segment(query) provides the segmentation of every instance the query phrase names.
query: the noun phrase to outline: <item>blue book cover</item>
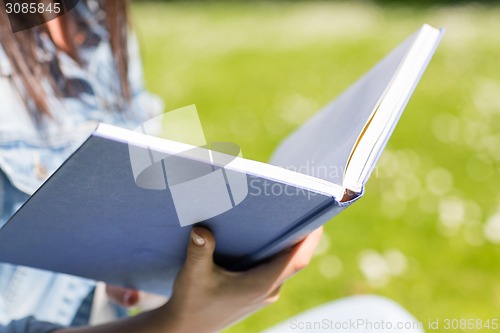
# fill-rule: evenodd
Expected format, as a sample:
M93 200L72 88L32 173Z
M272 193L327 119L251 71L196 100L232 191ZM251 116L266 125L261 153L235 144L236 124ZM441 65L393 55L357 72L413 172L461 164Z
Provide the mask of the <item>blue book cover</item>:
M363 187L386 144L409 98L441 39L443 32L426 25L410 37L343 94L296 131L279 146L269 164L243 159L235 154L197 147L103 124L77 150L29 199L0 231L0 261L75 275L169 296L176 275L183 263L191 226L197 222L213 231L217 242L214 261L223 267L234 270L248 268L293 245L315 229L330 220L362 195Z

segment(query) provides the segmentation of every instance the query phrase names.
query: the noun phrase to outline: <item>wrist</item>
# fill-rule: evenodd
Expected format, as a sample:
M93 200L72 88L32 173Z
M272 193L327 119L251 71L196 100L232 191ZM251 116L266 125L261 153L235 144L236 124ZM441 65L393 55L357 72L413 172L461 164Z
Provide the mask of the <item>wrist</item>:
M153 310L154 314L158 319L159 324L162 328L162 331L166 333L173 332L177 332L181 333L188 332L192 332L189 325L189 321L181 315L173 307L169 301L167 303L155 310ZM193 320L192 316L190 320Z
M196 311L191 311L187 310L180 304L171 300L161 307L157 309L161 318L162 322L161 324L165 332L191 333L193 332L200 333L215 333L219 331L209 320L207 321L200 317L200 313Z

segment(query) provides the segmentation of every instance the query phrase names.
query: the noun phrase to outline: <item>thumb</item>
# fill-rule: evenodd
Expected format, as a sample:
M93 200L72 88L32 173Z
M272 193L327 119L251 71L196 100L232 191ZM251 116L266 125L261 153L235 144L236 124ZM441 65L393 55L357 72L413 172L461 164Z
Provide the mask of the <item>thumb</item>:
M207 229L200 227L193 227L190 234L189 244L187 250L187 255L184 269L187 274L192 274L195 276L200 276L209 272L212 270L214 265L213 260L213 254L215 247L215 240L212 233Z

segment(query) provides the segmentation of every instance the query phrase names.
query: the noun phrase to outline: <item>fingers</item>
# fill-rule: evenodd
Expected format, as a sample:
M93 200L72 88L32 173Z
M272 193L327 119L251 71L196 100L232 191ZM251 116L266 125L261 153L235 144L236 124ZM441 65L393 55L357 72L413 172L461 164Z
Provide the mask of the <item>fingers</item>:
M189 244L187 250L187 255L184 269L187 274L193 274L193 276L204 276L212 271L214 266L213 259L213 254L215 247L215 239L210 231L201 227L193 227L190 234Z
M277 259L281 262L278 262L274 271L278 275L277 279L277 284L281 284L285 282L285 280L289 278L307 266L312 258L321 238L322 232L322 227L320 227L295 246L292 251Z
M267 281L274 281L270 289L275 289L285 282L285 280L289 278L299 271L306 267L309 263L320 240L322 233L322 226L310 234L302 241L293 247L291 251L282 254L271 261L255 268L253 273L262 276L263 279L270 279Z
M130 307L136 305L139 301L140 296L138 291L136 290L108 285L106 285L106 292L110 299L116 303L125 307Z
M199 227L194 227L191 232L187 253L186 261L181 274L189 281L196 281L203 277L207 277L220 270L224 272L223 276L227 278L235 278L242 279L239 284L241 285L247 282L249 286L255 286L260 294L270 300L278 299L280 286L290 277L308 265L319 242L322 232L322 227L316 230L295 246L288 252L284 253L267 263L262 264L245 272L231 274L227 271L221 269L216 266L213 261L213 255L215 247L215 240L212 234L209 230Z
M275 303L279 298L280 297L281 285L280 285L269 294L265 300L265 302L263 303L267 304L265 305Z

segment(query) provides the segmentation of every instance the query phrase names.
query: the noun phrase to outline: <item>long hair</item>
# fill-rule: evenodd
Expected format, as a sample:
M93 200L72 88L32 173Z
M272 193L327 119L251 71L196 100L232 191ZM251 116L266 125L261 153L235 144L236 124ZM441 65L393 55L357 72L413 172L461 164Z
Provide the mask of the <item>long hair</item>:
M47 100L47 89L43 87L43 82L48 82L54 95L61 98L63 94L60 86L54 77L54 73L61 72L56 58L52 62L41 59L40 51L47 52L40 40L43 34L52 40L46 23L31 29L13 33L6 13L2 10L0 14L0 44L10 62L14 84L25 101L28 110L38 116L42 114L50 116L50 112ZM131 97L130 84L128 78L128 56L127 47L128 25L128 0L99 0L98 4L105 13L104 24L109 33L109 42L111 46L114 62L119 75L122 97L129 102ZM73 41L76 36L72 36L74 29L70 29L70 20L74 19L72 10L59 18L63 27L63 37L73 50L72 55L78 59L78 51L74 47ZM14 20L28 20L30 17L20 14L10 18Z

